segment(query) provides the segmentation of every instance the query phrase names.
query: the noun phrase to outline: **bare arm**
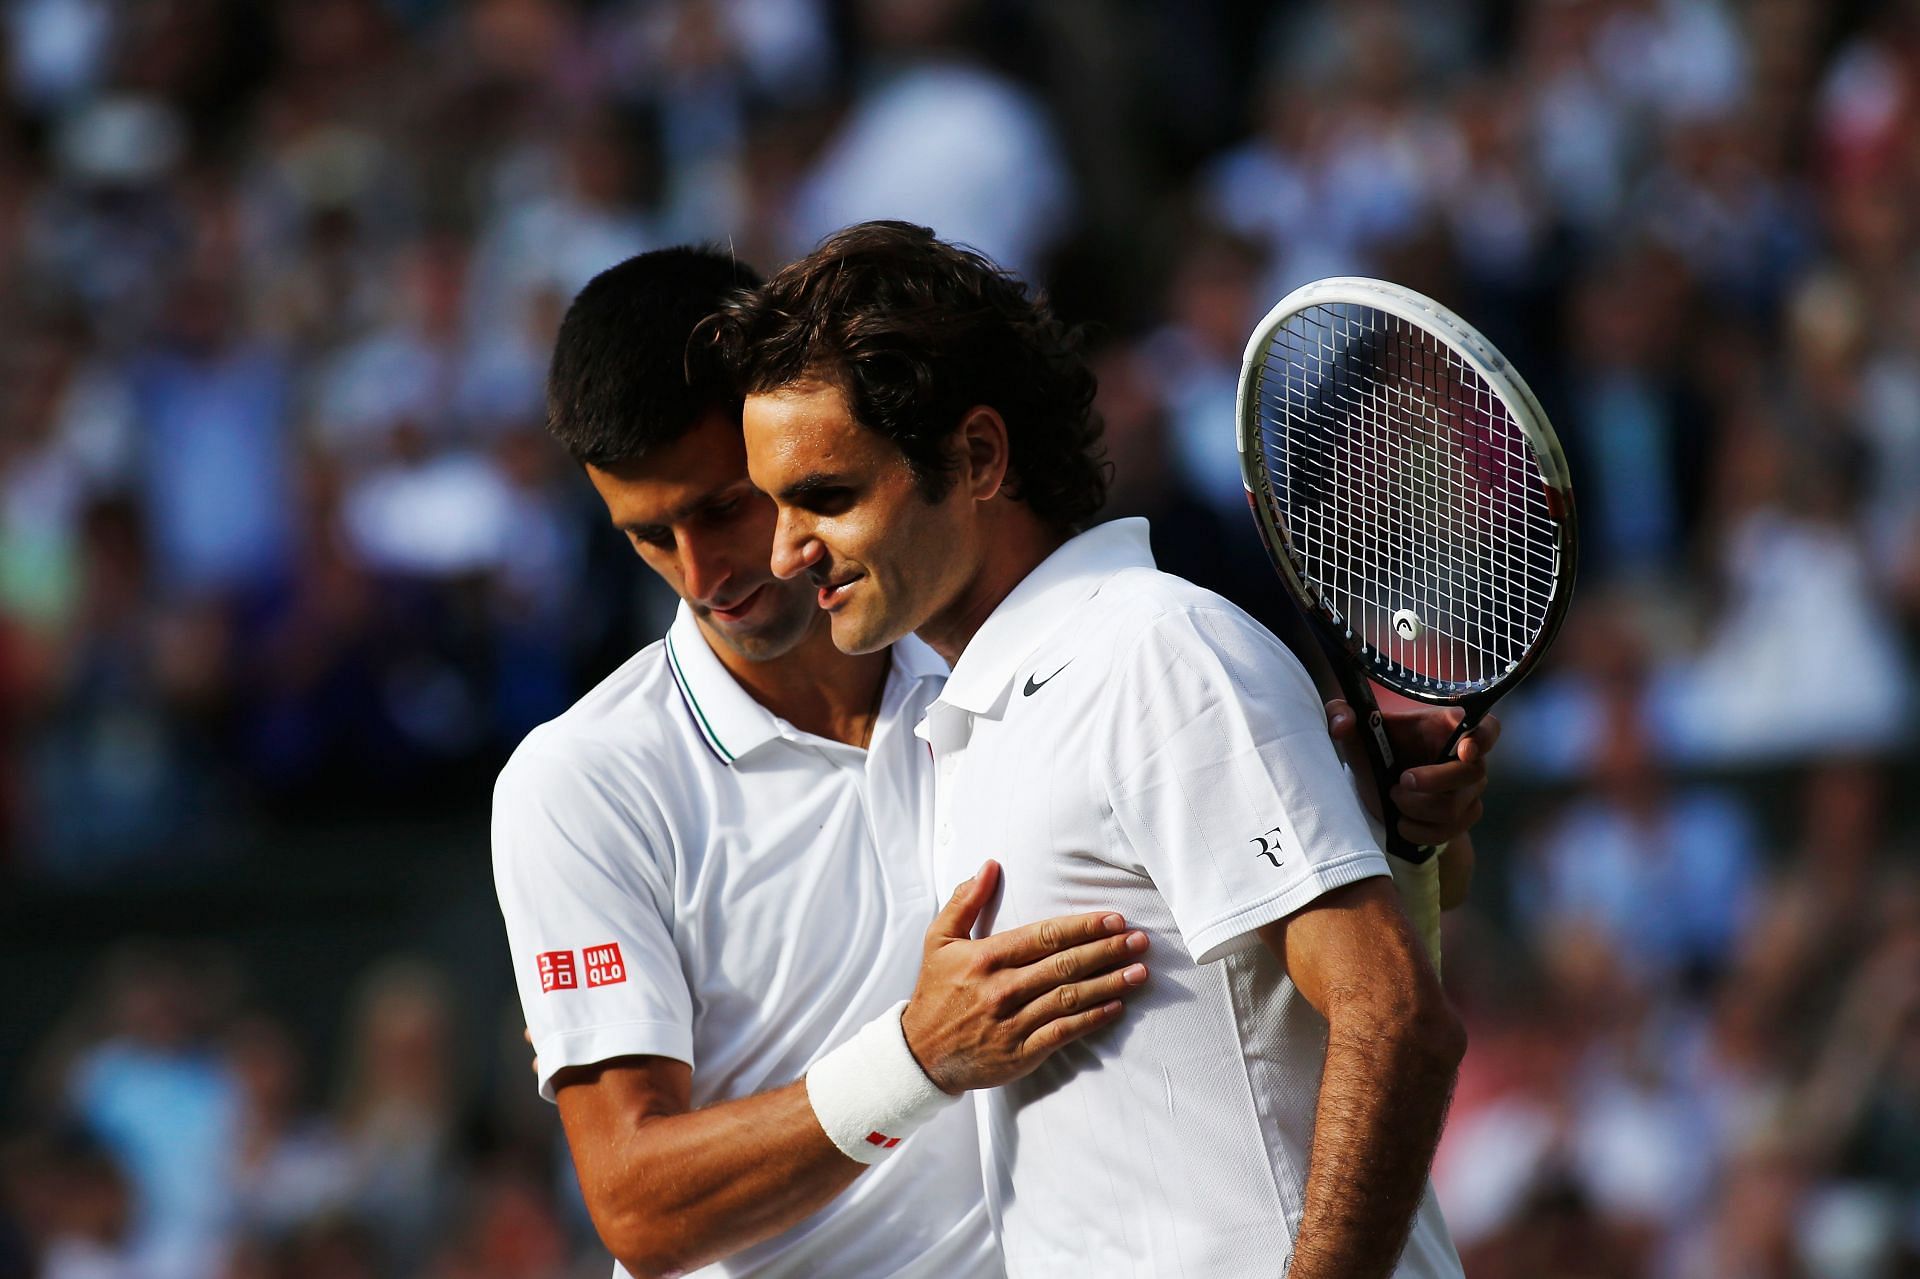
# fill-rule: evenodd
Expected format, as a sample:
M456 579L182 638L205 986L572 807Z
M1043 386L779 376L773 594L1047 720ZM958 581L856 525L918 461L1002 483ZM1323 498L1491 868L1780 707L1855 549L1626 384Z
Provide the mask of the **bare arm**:
M847 1159L828 1139L814 1116L802 1080L770 1092L689 1111L691 1069L683 1061L637 1056L558 1073L556 1099L587 1203L600 1238L636 1279L673 1274L701 1266L787 1229L819 1209L851 1183L864 1166Z
M1403 912L1390 879L1378 876L1331 891L1301 911L1262 929L1260 934L1309 1003L1328 1020L1328 1036L1304 1203L1288 1279L1383 1279L1394 1270L1422 1196L1465 1045L1465 1034Z
M560 1113L590 1213L604 1244L637 1279L683 1273L763 1241L804 1220L844 1190L865 1168L840 1152L819 1125L803 1080L757 1095L690 1110L692 1068L668 1057L632 1057L559 1072L554 1079ZM910 1048L932 1081L951 1094L1023 1077L1060 1046L1115 1020L1120 997L1144 981L1145 934L1127 931L1117 915L1097 913L1050 920L977 941L967 935L997 883L998 868L990 863L981 875L961 886L928 931L920 978L902 1021Z

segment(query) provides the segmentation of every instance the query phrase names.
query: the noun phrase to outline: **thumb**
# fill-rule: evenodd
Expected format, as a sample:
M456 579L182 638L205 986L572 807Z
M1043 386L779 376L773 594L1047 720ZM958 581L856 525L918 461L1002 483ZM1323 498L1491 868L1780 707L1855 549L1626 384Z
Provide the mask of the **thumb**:
M999 869L997 862L988 859L975 876L959 885L934 919L928 930L928 941L971 939L973 927L997 886Z
M1346 741L1354 738L1357 727L1357 718L1349 704L1344 699L1334 699L1327 702L1325 707L1330 735L1337 741Z

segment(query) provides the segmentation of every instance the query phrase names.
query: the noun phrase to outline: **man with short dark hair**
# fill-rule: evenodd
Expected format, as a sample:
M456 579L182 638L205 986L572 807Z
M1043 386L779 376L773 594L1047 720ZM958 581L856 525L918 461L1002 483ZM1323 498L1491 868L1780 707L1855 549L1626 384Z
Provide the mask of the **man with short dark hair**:
M1076 1272L1270 1276L1285 1258L1295 1279L1458 1276L1460 1267L1425 1179L1465 1039L1393 891L1388 864L1328 740L1321 705L1299 661L1229 601L1153 569L1143 520L1088 527L1104 496L1092 389L1070 333L1013 277L918 226L872 222L843 231L730 307L711 327L742 384L750 475L780 508L772 562L781 577L810 582L843 652L868 655L917 633L954 666L919 730L938 762L932 860L949 874L970 849L992 848L1008 868L993 924L1015 926L1077 904L1113 903L1154 940L1155 974L1114 1033L1082 1039L1009 1086L979 1094L989 1201L1012 1275ZM1494 727L1451 762L1411 774L1396 793L1423 843L1479 810L1477 781L1436 804L1434 792L1473 777Z
M998 874L988 862L927 926L936 892L917 853L930 773L911 727L944 680L945 666L917 641L852 659L836 651L808 589L769 572L773 507L747 481L736 397L687 337L751 273L718 252L686 249L643 255L597 277L572 304L559 335L550 378L549 427L583 466L619 530L683 600L672 629L518 748L496 785L493 836L496 880L543 1094L556 1101L600 1237L630 1274L827 1274L962 1277L1001 1273L980 1198L972 1117L928 1081L923 1065L955 1093L1015 1078L1071 1038L1114 1021L1123 995L1145 980L1144 938L1111 912L1077 913L975 943L967 935Z

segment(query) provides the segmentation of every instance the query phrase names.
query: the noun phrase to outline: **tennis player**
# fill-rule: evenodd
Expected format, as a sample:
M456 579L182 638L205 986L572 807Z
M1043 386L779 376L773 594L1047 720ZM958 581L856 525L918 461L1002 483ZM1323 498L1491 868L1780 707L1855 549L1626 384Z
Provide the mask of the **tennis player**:
M1296 658L1226 600L1154 569L1142 520L1087 527L1104 499L1090 376L1050 310L988 261L903 223L871 223L841 232L730 309L713 327L742 387L750 476L780 507L772 565L781 578L810 582L841 651L875 655L917 633L954 667L919 729L935 756L934 874L952 875L971 849L992 848L1006 866L1002 896L981 925L1006 928L1094 904L1116 908L1154 940L1155 974L1111 1032L1075 1041L1007 1088L977 1094L989 1204L1011 1275L1271 1276L1285 1259L1292 1279L1438 1278L1462 1273L1426 1179L1465 1039L1397 899L1384 855L1329 741L1321 704Z

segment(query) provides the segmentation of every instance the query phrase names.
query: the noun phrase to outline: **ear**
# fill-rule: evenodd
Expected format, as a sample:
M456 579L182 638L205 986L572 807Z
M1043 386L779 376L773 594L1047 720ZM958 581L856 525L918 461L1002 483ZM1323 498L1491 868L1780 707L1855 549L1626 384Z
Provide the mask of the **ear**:
M1000 414L990 406L978 405L967 410L957 432L957 442L961 456L960 482L974 500L984 501L998 495L1004 486L1009 472L1009 446L1006 424Z

